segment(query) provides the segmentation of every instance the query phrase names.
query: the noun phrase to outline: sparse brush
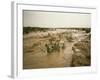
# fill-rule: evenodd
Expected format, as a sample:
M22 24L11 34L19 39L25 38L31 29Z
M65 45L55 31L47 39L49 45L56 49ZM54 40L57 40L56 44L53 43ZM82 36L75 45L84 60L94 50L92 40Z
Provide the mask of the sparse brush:
M64 49L65 48L64 41L61 41L60 38L59 40L57 36L56 38L54 37L50 37L52 38L47 41L49 42L45 44L46 50L47 48L47 53L58 52L62 49Z

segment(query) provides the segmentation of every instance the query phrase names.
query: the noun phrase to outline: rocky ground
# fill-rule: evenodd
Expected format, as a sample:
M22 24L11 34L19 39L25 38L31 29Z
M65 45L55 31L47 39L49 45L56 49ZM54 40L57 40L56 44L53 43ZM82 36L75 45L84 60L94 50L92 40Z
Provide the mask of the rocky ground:
M78 42L74 44L72 48L73 52L72 59L72 65L70 66L90 66L91 64L91 53L90 55L91 51L90 53L91 49L90 51L91 48L90 43L91 45L90 38L90 34L85 37L85 38Z

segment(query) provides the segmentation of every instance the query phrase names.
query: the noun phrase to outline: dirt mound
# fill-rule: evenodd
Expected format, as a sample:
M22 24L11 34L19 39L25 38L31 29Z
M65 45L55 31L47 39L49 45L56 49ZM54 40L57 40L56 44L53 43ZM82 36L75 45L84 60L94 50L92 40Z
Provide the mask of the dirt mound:
M72 50L73 50L72 61L72 65L70 66L90 66L91 62L91 58L90 60L91 57L90 50L91 52L90 47L90 33L87 37L86 35L86 38L85 38L73 45Z

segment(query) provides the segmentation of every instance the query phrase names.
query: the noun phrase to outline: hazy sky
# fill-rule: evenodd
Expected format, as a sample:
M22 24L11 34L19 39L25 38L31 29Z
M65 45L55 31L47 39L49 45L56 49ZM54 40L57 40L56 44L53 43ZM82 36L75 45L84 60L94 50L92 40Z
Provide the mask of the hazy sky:
M51 12L36 11L23 11L23 26L25 27L29 26L34 27L90 27L91 25L91 20L90 22L91 18L91 15L90 14L86 14L74 13L65 13Z

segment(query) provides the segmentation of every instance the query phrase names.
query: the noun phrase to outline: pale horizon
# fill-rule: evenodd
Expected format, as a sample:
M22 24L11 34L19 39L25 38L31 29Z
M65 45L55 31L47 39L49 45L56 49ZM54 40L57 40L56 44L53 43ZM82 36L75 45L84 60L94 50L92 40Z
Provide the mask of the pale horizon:
M37 11L25 11L27 10L23 11L23 26L26 27L30 26L31 27L37 27L52 28L67 28L76 27L83 28L81 27L85 28L83 27L87 28L90 28L91 26L91 15L89 14L75 13L65 13L51 12Z

